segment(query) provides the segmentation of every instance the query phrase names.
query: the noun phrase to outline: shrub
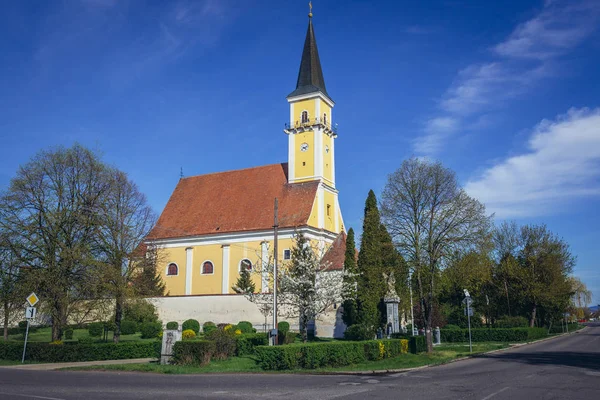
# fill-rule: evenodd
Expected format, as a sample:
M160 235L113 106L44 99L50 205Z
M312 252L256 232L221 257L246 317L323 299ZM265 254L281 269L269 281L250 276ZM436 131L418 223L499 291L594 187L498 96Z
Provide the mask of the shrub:
M394 333L391 338L396 339L407 340L408 349L413 355L418 353L427 351L426 338L425 336L411 336L400 333ZM450 330L448 331L452 332L455 330Z
M182 332L182 336L183 340L187 340L196 338L196 332L195 332L191 329L187 329Z
M213 325L206 325L208 326L203 326L203 331L205 335L207 335L214 331L218 330L217 326Z
M360 324L356 324L347 328L344 334L344 339L356 341L371 340L376 336L373 334L372 329Z
M299 334L295 332L288 332L284 335L279 334L278 338L278 344L281 345L285 345L290 344L295 342L297 337L299 336Z
M189 341L185 342L181 341L175 343L173 347L173 355L172 362L181 365L205 365L209 363L216 349L215 342L204 340L198 341Z
M121 323L121 334L125 335L129 335L134 334L136 333L138 329L138 325L135 321L127 320L122 320Z
M282 321L278 323L278 328L279 334L283 334L284 336L289 332L290 328L290 324L286 321Z
M244 334L240 335L235 338L236 344L236 356L249 355L254 354L256 346L263 346L268 345L268 337L266 333L254 333L252 334Z
M529 324L527 318L520 316L505 316L495 321L495 328L509 328L528 327Z
M179 326L178 323L178 322L173 321L166 323L166 329L171 330L177 330Z
M103 324L99 322L93 322L88 325L88 330L89 336L94 337L98 337L102 335L104 328Z
M401 349L401 353L405 354L408 353L409 349L409 340L407 339L400 339Z
M229 329L227 330L216 329L206 335L206 339L213 341L215 344L215 352L213 353L213 357L218 360L224 360L231 356L235 355L236 349L236 340L235 335L233 330Z
M54 363L57 362L72 362L87 361L110 360L153 357L158 358L160 355L160 349L161 343L158 341L130 341L132 342L110 343L93 343L73 342L67 345L58 345L46 343L32 342L27 344L26 360L30 361ZM9 360L21 360L23 349L23 344L18 342L0 342L0 359Z
M216 325L212 322L211 321L207 321L202 325L202 329L205 334L207 334L213 331L213 330L217 329Z
M94 342L94 340L90 337L83 337L78 339L78 343L83 344L90 344Z
M73 333L74 333L73 329L69 329L71 328L64 330L64 334L65 340L72 340L73 338Z
M219 329L224 330L227 325L232 325L228 323L220 323L216 325Z
M142 324L141 325L140 329L141 333L141 338L145 339L156 338L158 337L159 333L163 332L162 331L162 325L158 322L147 322Z
M150 322L158 322L158 314L155 306L149 302L144 299L136 299L134 300L130 300L126 302L123 307L123 319L137 322L139 324Z
M461 329L458 325L448 324L442 329Z
M200 324L197 320L191 319L187 319L189 320L184 321L182 325L182 329L183 331L188 330L193 330L195 334L198 334L200 330Z
M250 334L255 333L255 330L250 322L246 321L240 321L237 325L238 329L244 334Z
M376 340L360 342L331 342L304 344L297 344L286 346L260 346L255 349L258 363L262 369L280 370L301 368L310 369L332 366L341 366L355 364L363 361L394 357L402 353L402 340Z

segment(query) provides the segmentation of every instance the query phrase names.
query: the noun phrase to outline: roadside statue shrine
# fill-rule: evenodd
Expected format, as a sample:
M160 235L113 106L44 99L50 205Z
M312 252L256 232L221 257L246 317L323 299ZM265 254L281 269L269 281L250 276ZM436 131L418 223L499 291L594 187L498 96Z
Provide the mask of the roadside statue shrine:
M386 280L388 288L387 292L384 298L384 300L386 307L387 321L387 325L391 327L391 333L388 329L387 334L391 336L392 333L396 333L400 332L399 313L398 308L400 300L395 288L396 286L396 282L393 271L388 274L383 273L384 279Z
M160 363L164 365L165 364L169 364L171 359L173 355L173 347L176 342L182 340L182 331L178 330L165 330L163 331L161 352Z

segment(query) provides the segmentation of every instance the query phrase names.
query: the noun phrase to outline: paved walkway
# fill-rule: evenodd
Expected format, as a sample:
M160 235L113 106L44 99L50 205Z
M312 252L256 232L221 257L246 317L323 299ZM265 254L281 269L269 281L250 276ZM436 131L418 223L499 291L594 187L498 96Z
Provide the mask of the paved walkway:
M96 361L77 362L55 363L33 364L23 364L0 366L0 368L20 369L27 370L55 370L64 368L79 367L103 365L126 364L148 363L157 359L153 358L140 358L138 359L110 360Z

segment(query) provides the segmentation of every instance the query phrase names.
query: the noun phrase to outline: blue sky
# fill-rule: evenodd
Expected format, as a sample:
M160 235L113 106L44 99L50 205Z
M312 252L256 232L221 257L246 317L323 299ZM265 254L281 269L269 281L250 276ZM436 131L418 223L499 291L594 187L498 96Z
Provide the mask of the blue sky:
M313 1L315 30L328 91L336 102L334 118L339 125L336 153L337 184L346 225L360 230L364 202L369 188L380 194L388 174L400 166L402 160L413 155L438 159L455 171L469 193L483 201L498 220L515 219L520 223L544 223L570 243L579 260L575 271L594 292L594 303L600 302L600 236L598 204L600 190L600 3L596 0L491 2L459 0L366 2ZM158 213L164 207L183 169L185 176L287 161L287 137L281 130L289 114L285 96L294 89L307 22L307 1L169 1L65 0L4 2L0 14L0 189L5 189L16 170L42 148L79 142L101 152L105 160L125 171L136 181Z

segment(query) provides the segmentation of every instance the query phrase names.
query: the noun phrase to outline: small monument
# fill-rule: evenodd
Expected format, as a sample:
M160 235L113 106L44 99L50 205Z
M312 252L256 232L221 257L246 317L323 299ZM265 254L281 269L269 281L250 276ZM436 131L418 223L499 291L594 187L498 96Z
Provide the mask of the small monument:
M393 272L388 273L390 274L382 274L387 281L388 289L384 299L386 306L387 322L386 326L391 326L391 333L396 333L400 332L399 315L398 307L400 300L395 288L396 282Z
M182 340L182 332L179 330L163 330L160 364L169 364L173 353L173 347L176 342Z

